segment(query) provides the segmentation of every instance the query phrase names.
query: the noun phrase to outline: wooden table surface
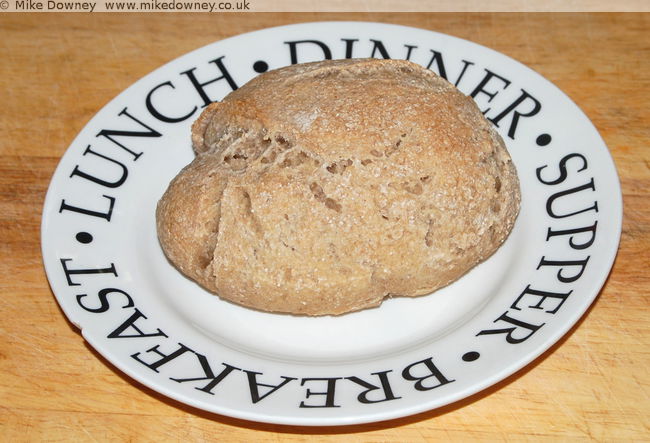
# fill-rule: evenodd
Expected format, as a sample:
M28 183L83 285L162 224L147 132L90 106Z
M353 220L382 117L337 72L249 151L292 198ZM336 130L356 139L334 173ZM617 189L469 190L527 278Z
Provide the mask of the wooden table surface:
M2 257L0 272L0 438L7 441L69 440L76 441L136 440L259 441L376 441L574 439L608 441L650 440L650 286L649 282L650 214L650 111L650 14L548 14L246 14L80 15L0 14L0 228ZM44 196L57 162L77 133L101 107L136 80L170 60L200 46L245 32L282 24L333 19L391 22L432 30L468 39L506 54L533 68L562 89L584 110L604 138L618 167L624 198L624 219L620 250L609 279L591 309L569 334L530 366L485 391L447 407L392 421L339 428L306 428L253 423L203 412L166 398L130 380L90 348L61 312L49 287L41 262L39 229Z

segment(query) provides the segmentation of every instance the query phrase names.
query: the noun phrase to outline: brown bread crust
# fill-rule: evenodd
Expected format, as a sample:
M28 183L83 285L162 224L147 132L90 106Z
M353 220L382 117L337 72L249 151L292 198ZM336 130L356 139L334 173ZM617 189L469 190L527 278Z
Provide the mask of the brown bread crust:
M426 294L451 283L493 254L507 237L519 212L520 194L516 171L504 144L472 100L432 72L407 61L360 59L329 61L290 66L263 74L206 109L192 127L192 141L197 157L173 180L157 208L158 236L168 259L182 272L222 298L265 311L313 315L338 314L379 305L386 296L413 296Z

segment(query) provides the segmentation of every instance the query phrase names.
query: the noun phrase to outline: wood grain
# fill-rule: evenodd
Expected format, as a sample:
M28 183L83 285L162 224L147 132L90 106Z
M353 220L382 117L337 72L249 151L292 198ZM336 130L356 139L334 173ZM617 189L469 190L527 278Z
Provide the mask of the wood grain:
M650 94L650 14L278 14L206 14L120 15L0 14L0 132L0 231L2 251L0 293L0 434L5 441L181 441L423 441L443 439L466 440L650 440L650 293L650 200L649 110ZM165 398L130 380L86 345L76 329L68 323L52 296L41 264L39 228L44 194L59 159L78 131L107 102L139 78L168 61L205 44L248 31L290 23L331 19L391 22L433 30L465 38L507 54L533 68L565 91L593 121L608 145L620 175L624 198L623 233L618 257L606 285L588 313L570 333L529 367L486 391L455 404L415 416L387 422L339 428L305 428L252 423L202 412Z

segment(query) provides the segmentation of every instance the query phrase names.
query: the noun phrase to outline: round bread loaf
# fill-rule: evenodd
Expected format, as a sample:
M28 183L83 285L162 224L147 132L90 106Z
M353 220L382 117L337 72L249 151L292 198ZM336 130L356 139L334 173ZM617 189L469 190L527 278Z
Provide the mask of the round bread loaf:
M445 80L430 71L408 61L357 59L310 63L285 67L260 75L219 102L208 106L192 127L192 143L197 156L172 182L157 206L158 235L165 254L178 269L205 288L232 302L266 311L313 315L338 314L379 305L386 296L414 296L427 294L454 281L495 252L509 234L519 210L520 194L517 173L503 142L473 102Z

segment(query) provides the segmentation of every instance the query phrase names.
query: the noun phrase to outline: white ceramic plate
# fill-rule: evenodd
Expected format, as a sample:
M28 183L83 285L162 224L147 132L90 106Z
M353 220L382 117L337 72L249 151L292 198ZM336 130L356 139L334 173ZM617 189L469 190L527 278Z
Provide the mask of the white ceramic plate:
M50 185L42 219L42 252L51 287L64 312L93 347L126 374L162 394L206 411L257 421L298 425L342 425L383 420L421 412L457 401L498 382L531 362L571 328L595 299L610 270L619 242L622 213L620 186L609 152L587 117L561 91L533 71L506 56L470 42L428 31L384 24L345 22L294 25L263 30L217 42L178 58L141 79L104 107L83 129L62 158ZM521 212L510 238L492 258L452 285L431 296L387 300L381 307L338 317L308 318L258 312L220 300L180 275L164 258L156 237L154 207L173 176L193 158L189 139L190 125L208 101L218 100L259 73L291 63L349 57L408 58L445 76L474 99L503 136L519 172L523 197Z

